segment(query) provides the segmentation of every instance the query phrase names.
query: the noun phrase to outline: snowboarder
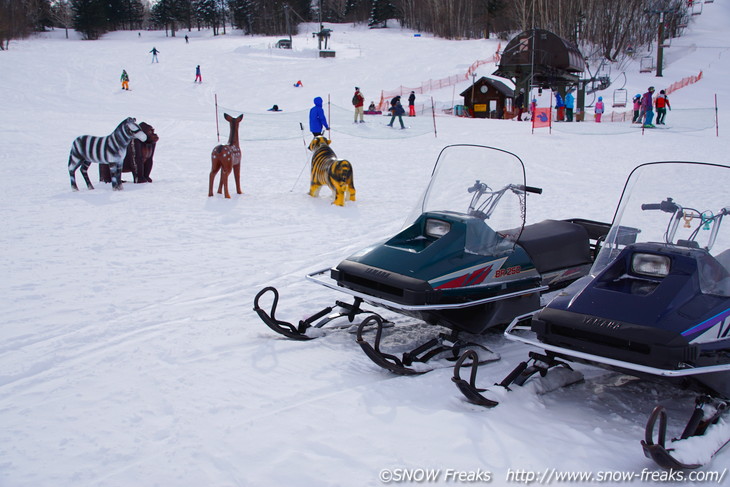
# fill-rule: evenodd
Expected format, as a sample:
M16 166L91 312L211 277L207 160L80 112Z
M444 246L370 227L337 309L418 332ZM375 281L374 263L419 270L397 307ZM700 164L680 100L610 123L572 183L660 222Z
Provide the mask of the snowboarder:
M408 98L409 108L409 117L415 117L416 114L415 109L415 92L413 91L412 90Z
M604 107L603 98L599 96L594 108L595 114L595 122L600 124L602 115L604 112Z
M355 92L352 98L352 103L355 108L354 119L353 123L358 123L358 115L359 117L359 122L364 123L363 113L364 97L360 91L359 87L355 87Z
M403 122L402 117L405 113L405 111L400 101L400 96L398 96L393 99L396 103L391 102L392 107L388 110L392 113L391 119L388 125L389 127L393 127L393 122L397 116L402 130L406 128Z
M657 125L665 125L664 120L666 116L667 108L671 111L671 107L667 96L665 90L661 90L659 94L656 99L655 104L657 115Z
M152 63L159 62L157 56L157 55L160 51L153 47L153 49L149 52L153 54L152 59Z
M641 101L641 108L644 114L644 119L643 128L656 128L652 123L654 115L653 108L653 94L655 90L653 86L650 86L647 92L642 96Z
M200 65L197 65L196 68L195 82L203 83L202 82L202 77L200 67Z
M122 84L122 89L125 90L129 90L129 78L127 72L123 69L120 79L120 80Z
M187 45L189 43L189 39L188 35L185 35L185 41Z
M310 130L314 137L322 135L323 128L329 130L330 128L328 124L322 107L323 101L321 97L317 97L313 99L314 105L310 110L309 121Z
M299 80L292 86L297 87L302 87L303 85L301 80Z

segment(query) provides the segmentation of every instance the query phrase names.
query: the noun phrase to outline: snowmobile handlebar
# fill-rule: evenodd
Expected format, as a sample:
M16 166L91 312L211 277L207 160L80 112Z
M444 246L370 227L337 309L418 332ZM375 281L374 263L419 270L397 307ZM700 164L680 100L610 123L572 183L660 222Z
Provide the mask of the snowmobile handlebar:
M667 198L666 200L656 204L642 204L641 207L642 210L660 210L669 213L673 213L682 208L675 203L671 198Z
M516 189L526 192L538 194L542 194L543 189L541 188L528 186L520 185L516 185Z

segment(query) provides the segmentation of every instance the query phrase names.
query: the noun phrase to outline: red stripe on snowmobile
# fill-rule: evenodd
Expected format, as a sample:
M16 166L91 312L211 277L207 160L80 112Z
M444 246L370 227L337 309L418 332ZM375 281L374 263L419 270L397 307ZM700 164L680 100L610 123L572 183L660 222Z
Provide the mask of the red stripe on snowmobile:
M481 283L489 274L492 268L492 264L484 268L480 269L472 273L468 273L461 276L436 287L436 289L448 289L462 287L469 285L473 285Z

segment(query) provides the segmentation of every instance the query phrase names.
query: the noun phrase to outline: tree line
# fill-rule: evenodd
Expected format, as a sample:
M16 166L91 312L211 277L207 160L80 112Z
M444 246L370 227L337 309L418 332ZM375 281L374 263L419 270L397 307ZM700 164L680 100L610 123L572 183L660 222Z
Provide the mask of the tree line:
M578 45L584 53L614 61L640 47L656 42L659 23L663 18L666 37L679 36L690 17L687 0L350 0L157 0L99 0L0 0L0 49L8 49L10 39L23 38L33 32L53 28L76 29L86 39L97 39L106 32L117 30L164 29L174 37L179 30L212 28L214 35L226 34L226 25L249 35L279 35L296 34L298 24L305 22L348 22L366 24L374 28L386 27L389 19L397 20L404 27L449 39L472 39L496 36L506 40L519 32L533 28L546 29Z

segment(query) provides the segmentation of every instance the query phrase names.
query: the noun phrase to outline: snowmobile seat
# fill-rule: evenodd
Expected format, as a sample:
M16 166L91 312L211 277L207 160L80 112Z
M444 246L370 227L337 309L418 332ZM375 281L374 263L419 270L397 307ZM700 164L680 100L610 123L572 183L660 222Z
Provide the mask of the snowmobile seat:
M545 220L545 221L530 225L526 225L517 243L525 250L532 260L538 272L542 274L547 272L591 263L591 253L589 237L586 228L578 224L559 220Z

